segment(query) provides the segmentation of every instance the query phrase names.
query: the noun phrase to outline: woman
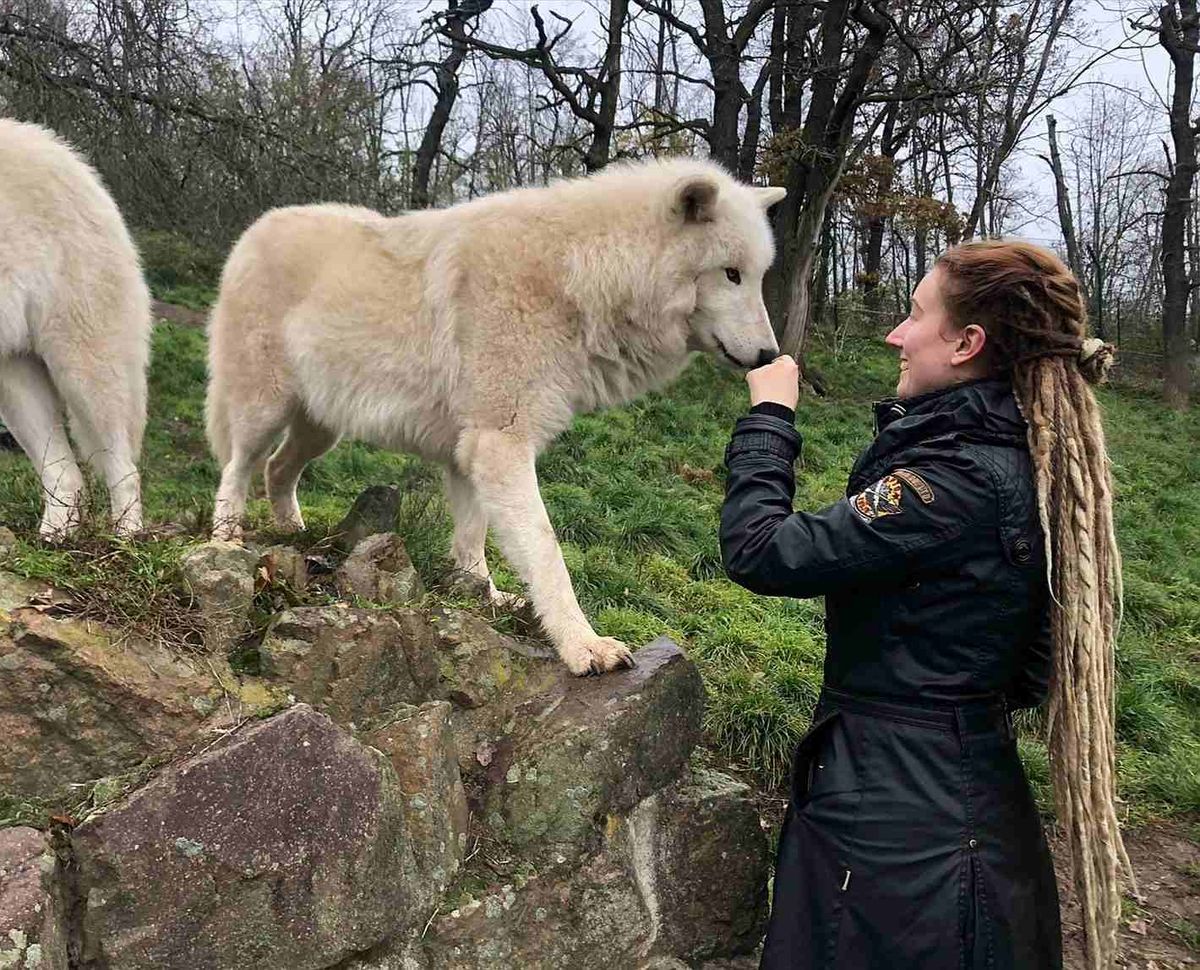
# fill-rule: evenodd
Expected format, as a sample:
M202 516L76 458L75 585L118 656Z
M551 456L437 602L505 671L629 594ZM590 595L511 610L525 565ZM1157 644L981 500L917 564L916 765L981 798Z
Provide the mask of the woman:
M1077 280L1052 252L1022 242L988 241L954 247L914 291L911 314L886 339L901 355L897 397L875 406L876 438L853 466L845 499L818 513L793 512L793 465L802 441L793 427L797 368L787 356L749 374L753 411L738 422L726 455L729 475L721 525L722 554L732 580L767 595L826 596L827 640L824 685L811 728L796 750L791 801L780 839L771 919L762 962L764 970L831 968L1042 970L1062 967L1058 898L1051 860L1017 752L1009 711L1038 705L1049 695L1051 768L1084 912L1089 967L1112 966L1119 909L1118 865L1125 860L1114 810L1113 651L1120 583L1105 442L1090 383L1103 379L1113 348L1087 335Z

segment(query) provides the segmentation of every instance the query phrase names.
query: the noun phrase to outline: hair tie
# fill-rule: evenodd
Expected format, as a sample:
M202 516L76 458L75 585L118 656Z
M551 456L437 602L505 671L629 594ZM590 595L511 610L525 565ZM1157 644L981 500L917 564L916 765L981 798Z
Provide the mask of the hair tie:
M1091 337L1081 341L1078 352L1077 360L1079 371L1087 382L1095 384L1104 382L1115 361L1115 347L1099 338Z
M1086 364L1097 353L1105 347L1105 341L1096 337L1091 337L1082 341L1079 352L1079 360L1080 364Z

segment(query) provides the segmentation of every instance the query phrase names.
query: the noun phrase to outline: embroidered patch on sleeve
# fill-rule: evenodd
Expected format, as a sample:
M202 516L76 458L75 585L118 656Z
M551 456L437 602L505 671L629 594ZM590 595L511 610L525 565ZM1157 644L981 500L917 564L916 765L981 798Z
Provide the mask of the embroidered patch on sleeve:
M855 511L865 523L890 515L899 514L902 510L901 505L902 491L901 480L894 475L889 474L848 500Z
M920 475L908 469L897 469L891 474L913 488L923 504L931 504L934 500L934 494L932 489Z
M923 504L931 504L934 500L934 493L928 483L918 474L908 469L897 469L864 490L848 499L853 509L865 523L887 516L898 514L903 511L902 505L903 493L902 483L908 485L916 494Z

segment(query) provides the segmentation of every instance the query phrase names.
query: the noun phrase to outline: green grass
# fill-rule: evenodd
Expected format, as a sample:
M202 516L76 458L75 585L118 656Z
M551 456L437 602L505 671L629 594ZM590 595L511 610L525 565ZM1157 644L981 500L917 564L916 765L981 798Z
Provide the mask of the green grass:
M722 495L723 451L732 422L745 410L745 385L739 378L699 359L666 394L650 395L625 408L579 418L538 462L544 496L580 600L599 632L641 644L664 632L685 643L709 686L708 737L713 749L774 785L784 778L793 742L804 729L819 687L824 643L821 602L758 598L723 579L716 527ZM1118 720L1121 791L1134 818L1200 812L1200 448L1200 412L1177 415L1143 392L1108 388L1101 392L1114 459L1120 540L1125 553L1126 605L1119 654ZM148 519L177 524L186 535L144 543L140 553L126 552L125 569L141 565L154 582L166 582L186 536L203 533L218 478L203 437L204 337L198 331L161 324L156 331L151 382L152 413L143 461ZM797 489L797 506L815 509L840 497L851 462L871 438L870 401L891 391L895 360L881 347L850 341L836 355L817 347L812 357L833 389L830 397L802 399L797 420L806 440ZM348 442L307 469L300 498L314 537L328 531L366 484L398 481L407 491L399 528L427 582L435 584L445 571L450 528L435 469L415 459ZM38 515L36 482L20 455L0 455L0 519L28 537ZM61 555L24 541L18 551L21 571L50 578L79 575ZM1026 724L1021 748L1042 803L1047 805L1048 771L1035 717ZM500 586L517 588L495 549L489 550ZM261 528L269 522L264 500L251 502L250 517Z

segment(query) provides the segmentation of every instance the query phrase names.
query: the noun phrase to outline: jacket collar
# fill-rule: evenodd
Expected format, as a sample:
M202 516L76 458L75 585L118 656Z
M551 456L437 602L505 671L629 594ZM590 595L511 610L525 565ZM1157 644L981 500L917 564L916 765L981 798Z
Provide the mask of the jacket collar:
M902 448L939 439L986 441L1023 448L1026 443L1026 424L1014 398L1010 380L981 379L954 385L911 398L882 400L874 405L876 439L856 463L855 474L870 474L875 470L874 466Z
M972 428L1002 436L1025 435L1025 422L1013 395L1010 380L983 378L957 384L910 398L885 398L873 404L876 436L882 434L898 421L904 430L916 429L929 423L931 417L942 416L932 424L944 428L949 421L955 428L965 430Z

